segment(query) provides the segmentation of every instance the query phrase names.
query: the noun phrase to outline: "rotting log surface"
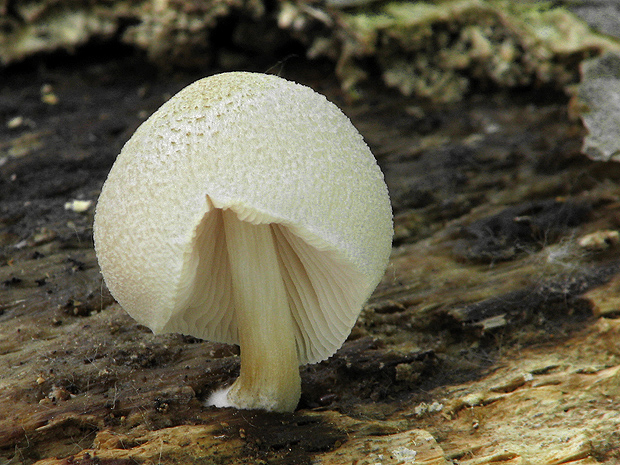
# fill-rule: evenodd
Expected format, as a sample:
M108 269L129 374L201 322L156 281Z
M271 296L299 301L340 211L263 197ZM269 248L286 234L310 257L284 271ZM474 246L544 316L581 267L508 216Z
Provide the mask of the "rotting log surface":
M5 75L0 90L0 107L4 120L0 139L0 463L18 464L251 463L406 463L503 463L578 464L611 463L620 460L620 417L615 400L620 392L620 287L618 243L611 231L620 229L619 165L593 163L579 153L583 129L567 115L567 98L555 93L483 94L452 105L430 106L369 86L360 102L348 105L329 69L299 61L284 68L283 75L320 89L343 108L363 134L385 171L394 204L396 236L391 265L343 348L328 361L302 368L303 396L297 413L282 415L205 408L202 402L214 388L232 381L238 372L237 349L177 335L155 336L131 320L111 298L101 280L91 244L93 204L83 213L64 208L73 199L95 202L104 178L121 146L139 124L169 96L202 75L160 75L136 57L89 62L80 57L57 65L15 68Z

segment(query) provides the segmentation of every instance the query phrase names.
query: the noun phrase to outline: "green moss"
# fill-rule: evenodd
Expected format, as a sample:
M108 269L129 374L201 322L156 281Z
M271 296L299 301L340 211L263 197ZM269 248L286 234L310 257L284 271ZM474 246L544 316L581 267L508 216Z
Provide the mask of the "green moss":
M379 65L384 81L390 86L398 88L404 95L416 95L440 101L459 100L475 82L490 83L495 86L508 87L549 85L560 88L578 79L578 63L583 59L618 47L617 43L592 32L587 25L567 10L544 3L519 3L504 1L454 0L435 2L414 2L398 1L367 5L363 8L336 12L347 33L347 44L340 57L340 76L346 88L351 89L358 83L363 71L360 58L372 57Z

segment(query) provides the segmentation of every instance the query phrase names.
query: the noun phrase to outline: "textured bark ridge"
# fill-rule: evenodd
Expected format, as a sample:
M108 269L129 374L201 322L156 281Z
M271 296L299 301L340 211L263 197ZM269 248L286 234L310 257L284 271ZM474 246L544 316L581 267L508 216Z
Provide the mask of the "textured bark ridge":
M86 44L100 43L107 47L124 44L144 52L152 62L165 69L173 67L198 68L212 66L237 70L249 61L258 62L260 57L305 55L309 58L327 58L334 65L342 87L354 97L359 93L358 85L370 75L379 73L384 83L407 95L417 95L437 101L455 101L482 84L510 88L536 85L562 88L578 81L578 64L583 59L618 49L618 44L606 36L595 34L575 13L613 36L613 24L601 22L601 16L615 17L600 4L597 16L595 9L574 4L574 13L562 6L549 6L548 2L518 2L483 0L452 0L437 2L386 1L266 2L259 0L165 1L157 0L97 1L89 2L46 0L15 2L4 0L0 8L0 64L15 63L38 54L59 51L73 52ZM270 68L274 64L266 59L258 69Z

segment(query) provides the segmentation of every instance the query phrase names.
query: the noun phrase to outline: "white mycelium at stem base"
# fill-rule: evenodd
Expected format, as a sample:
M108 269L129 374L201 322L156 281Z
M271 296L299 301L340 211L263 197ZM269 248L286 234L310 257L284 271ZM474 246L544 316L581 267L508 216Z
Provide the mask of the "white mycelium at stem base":
M226 209L223 213L225 235L232 279L233 303L236 311L241 360L240 375L227 395L230 405L245 409L263 409L277 411L293 411L299 400L301 386L293 320L281 271L272 226L268 224L253 225L239 220L234 212Z
M272 75L239 72L219 74L195 82L170 99L136 130L117 158L102 189L95 214L94 231L95 248L104 279L113 296L131 316L157 333L177 332L212 341L241 345L241 375L219 404L279 411L293 411L300 397L299 364L316 363L332 355L345 341L364 303L382 277L391 251L392 225L391 206L383 176L370 150L346 116L334 105L313 90Z

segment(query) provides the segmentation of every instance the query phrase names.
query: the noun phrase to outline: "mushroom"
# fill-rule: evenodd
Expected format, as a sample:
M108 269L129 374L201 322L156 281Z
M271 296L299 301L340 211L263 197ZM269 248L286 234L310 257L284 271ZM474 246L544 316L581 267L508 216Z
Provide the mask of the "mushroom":
M191 84L169 100L136 130L117 158L102 189L96 209L94 228L95 249L105 282L114 297L133 318L157 333L176 332L216 342L240 344L241 374L219 403L239 408L275 411L294 411L301 395L299 365L318 362L332 355L348 336L364 303L383 276L391 250L392 214L386 184L374 157L348 118L323 96L309 88L272 75L242 72L213 75Z

